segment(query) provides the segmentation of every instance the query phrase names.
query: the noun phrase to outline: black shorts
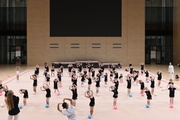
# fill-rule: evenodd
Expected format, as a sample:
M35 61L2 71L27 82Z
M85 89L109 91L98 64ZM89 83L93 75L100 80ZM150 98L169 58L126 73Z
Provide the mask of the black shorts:
M58 88L55 84L54 89L58 89Z
M24 94L23 98L28 98L28 95L26 94Z
M152 97L147 97L148 100L152 100Z
M131 86L129 85L126 87L129 89L131 89Z
M36 85L37 87L37 83L33 83L34 88Z
M169 95L170 98L174 98L176 96L172 95Z
M50 95L46 95L46 98L50 98L52 96Z
M77 95L73 95L72 98L73 100L77 100Z
M139 89L144 90L144 86L140 86L142 87Z
M95 106L95 103L90 102L89 105L91 107Z
M155 88L155 86L153 85L150 86L151 88Z
M88 82L88 85L91 85L92 83L93 82Z
M118 98L118 96L119 95L115 94L114 93L113 98Z

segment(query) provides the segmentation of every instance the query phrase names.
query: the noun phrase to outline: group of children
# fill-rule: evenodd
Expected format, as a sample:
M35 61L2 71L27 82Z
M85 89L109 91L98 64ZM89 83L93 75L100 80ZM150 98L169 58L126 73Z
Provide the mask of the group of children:
M127 73L124 78L122 73L119 75L117 68L121 70L122 66L120 62L118 65L114 65L110 63L108 66L109 73L105 72L105 68L103 62L100 62L98 71L96 71L93 65L89 62L88 61L86 65L84 68L82 63L76 63L76 68L75 70L74 65L70 64L66 67L68 67L68 74L70 78L71 84L68 89L72 92L72 105L76 107L76 101L78 97L77 89L78 87L77 82L79 78L81 82L81 84L82 88L87 80L88 87L87 90L84 94L85 97L90 99L90 104L89 102L90 109L90 113L91 117L93 114L95 103L95 98L91 86L94 82L95 83L96 91L96 96L99 96L99 91L102 80L104 80L104 86L106 87L108 84L108 78L114 85L109 86L109 91L113 92L113 106L116 110L117 107L118 89L120 83L123 83L124 79L127 83L127 95L131 97L132 97L131 90L132 85L133 83L140 84L140 93L143 97L145 92L147 99L147 104L150 105L150 100L152 100L152 95L156 95L154 94L155 82L155 76L150 76L148 70L143 69L145 68L143 63L140 64L140 71L134 69L132 63L129 63L129 68L126 68ZM49 101L51 96L50 81L51 77L55 77L53 81L53 85L54 91L58 96L60 94L59 87L62 87L63 67L64 68L62 65L58 67L60 68L55 69L53 65L50 71L47 63L45 61L44 66L44 73L43 73L45 81L43 85L39 88L43 91L46 91L46 104L50 105L49 104ZM38 84L37 80L40 72L39 67L37 64L35 68L34 74L30 76L30 79L33 80L33 94L36 94ZM175 104L174 103L175 91L176 89L172 80L168 83L168 88L162 90L169 90L170 104L171 105ZM27 104L26 100L28 99L28 91L25 89L21 89L18 91L22 94L24 94L23 98L23 104L25 105ZM157 73L158 87L161 87L162 73L163 72L159 71ZM6 85L2 85L2 83L0 83L0 90L1 92L5 91L5 98L8 91L8 87ZM151 90L149 90L149 88L145 86L144 81L149 82L150 82L150 86ZM139 77L140 74L145 76L145 80L140 80ZM19 72L16 72L17 78L18 81L19 79ZM19 71L20 67L16 67L16 71Z

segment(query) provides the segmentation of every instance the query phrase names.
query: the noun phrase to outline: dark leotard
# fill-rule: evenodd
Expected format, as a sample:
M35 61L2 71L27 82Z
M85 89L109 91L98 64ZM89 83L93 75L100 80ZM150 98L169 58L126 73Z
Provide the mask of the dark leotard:
M28 98L28 91L26 90L23 92L24 94L23 98Z
M153 80L151 80L151 84L150 87L153 88L155 87L155 81Z
M51 96L51 91L48 87L46 90L46 98L50 98Z
M150 91L145 91L146 95L148 100L151 100L152 99L152 95L151 95Z
M169 92L169 97L171 97L171 98L175 97L175 92L176 88L168 88Z
M58 89L58 81L54 81L54 89Z
M77 90L78 89L73 89L71 90L72 92L72 98L73 100L77 100L77 95L78 97Z
M144 90L144 86L145 88L144 83L143 81L141 84L140 82L140 89L143 90Z
M127 88L130 89L131 89L131 79L126 80L127 82Z
M93 107L94 105L95 107L95 98L93 97L89 99L91 100L90 101L89 106Z
M118 98L118 93L117 89L115 89L111 91L115 94L113 94L113 98Z
M37 86L37 79L36 79L34 80L33 81L33 86Z

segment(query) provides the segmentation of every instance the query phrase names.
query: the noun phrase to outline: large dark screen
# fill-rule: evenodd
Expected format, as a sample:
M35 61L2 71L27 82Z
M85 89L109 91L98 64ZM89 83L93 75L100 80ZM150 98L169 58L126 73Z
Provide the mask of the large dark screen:
M56 36L121 36L121 0L50 0L50 35L51 37Z

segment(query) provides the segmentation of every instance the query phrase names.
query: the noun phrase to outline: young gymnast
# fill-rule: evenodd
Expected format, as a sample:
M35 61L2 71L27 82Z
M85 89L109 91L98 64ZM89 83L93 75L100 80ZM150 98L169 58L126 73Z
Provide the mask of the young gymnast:
M46 81L47 73L48 75L46 68L44 71L44 74L43 74L45 78Z
M126 79L127 83L127 91L128 97L130 95L131 91L131 76L132 75L128 74Z
M130 68L130 72L129 70L130 74L133 74L133 70L134 72L133 68L134 69L131 65Z
M68 68L69 77L71 77L71 74L73 66L74 65L70 64L67 66Z
M51 77L54 76L55 76L55 70L54 66L52 66L51 71Z
M119 85L119 83L118 79L114 79L113 81L114 85L118 91Z
M150 83L151 90L151 94L154 95L155 82L155 77L151 76L150 77L151 85Z
M150 82L148 81L149 79L149 74L148 70L144 70L145 72L146 82Z
M68 120L77 120L76 114L73 106L73 101L72 103L73 100L69 98L64 98L63 101L63 103L58 103L57 108L58 111L62 113L62 114L67 116L68 118ZM61 104L62 106L62 108L66 110L62 110L60 107ZM66 101L70 101L70 105L66 102Z
M24 94L23 97L23 105L26 106L27 102L28 97L29 98L27 89L20 89L19 92L20 94Z
M103 62L100 67L101 69L101 76L105 75L104 74L104 67Z
M35 75L30 76L30 79L33 80L33 94L37 93L36 92L37 84L37 75L33 74Z
M72 105L75 106L76 106L76 102L78 95L77 90L77 86L74 84L69 86L69 90L73 91L72 92Z
M73 74L72 79L71 77L72 84L73 86L73 84L77 86L77 79L78 79L76 75L77 74Z
M92 67L90 63L88 63L86 67L88 68L88 75L90 76L91 71Z
M106 72L104 76L105 88L107 86L108 78L108 74Z
M64 67L62 65L60 66L61 74L63 77L63 71Z
M172 79L170 79L168 83L167 88L171 87L170 86L170 85L174 85L174 83Z
M47 74L46 78L46 82L49 86L50 84L50 74Z
M48 73L49 71L49 67L47 63L45 66L45 69Z
M121 69L122 67L122 66L121 62L118 62L118 68Z
M143 81L141 80L139 80L140 88L140 93L143 97L144 95L144 90L145 86Z
M39 65L36 65L35 68L34 75L35 73L38 77L39 73Z
M92 80L90 76L86 76L86 78L88 81L88 90L92 89L91 88Z
M57 73L57 77L59 81L58 83L61 88L62 86L62 78L61 73Z
M83 70L83 73L86 77L87 73L87 69L85 67Z
M84 84L84 83L86 80L85 81L86 75L83 73L80 74L81 78L81 85L83 88Z
M55 93L59 94L60 93L58 87L58 81L59 83L58 79L55 78L53 82L54 82L54 93L57 94Z
M101 75L98 73L96 76L96 80L95 78L96 86L95 84L96 88L96 95L99 96L99 92L100 84L100 79Z
M129 64L129 70L130 74L133 74L133 67L131 61Z
M114 93L113 96L114 100L113 98L113 106L114 108L117 107L117 104L118 92L115 86L111 86L110 85L109 90Z
M133 78L134 82L132 83L136 82L137 85L138 83L139 71L134 71Z
M61 69L59 67L56 72L58 73L56 74L61 74Z
M163 88L159 85L161 85L162 74L160 70L157 72L157 74L158 78L157 76L158 83L158 87Z
M21 68L18 66L15 68L16 72L16 80L19 81L19 77L20 71Z
M90 115L92 116L94 111L95 101L95 99L93 95L93 91L91 90L87 91L84 93L84 95L85 97L90 99L90 104L89 102L90 110Z
M175 78L176 79L174 80L179 81L179 77L176 73Z
M75 68L72 68L71 72L72 74L76 74L76 72Z
M118 79L119 76L117 71L114 71L114 79Z
M50 105L49 104L49 102L51 95L51 91L48 84L44 84L41 88L40 86L41 91L46 91L46 97L45 95L46 99L46 104Z
M113 70L110 70L110 81L113 81Z
M167 90L169 90L170 104L170 108L172 106L173 108L175 94L175 90L177 90L174 86L173 84L170 84L168 89L162 89L162 91Z
M146 86L145 89L144 88L147 98L147 104L150 105L150 100L152 100L152 96L150 91Z
M144 72L144 63L142 62L140 63L141 69L141 74L145 73Z
M119 79L121 84L122 82L123 84L123 74L120 74Z
M92 76L91 74L93 81L95 78L95 69L93 68L91 70L92 72Z

